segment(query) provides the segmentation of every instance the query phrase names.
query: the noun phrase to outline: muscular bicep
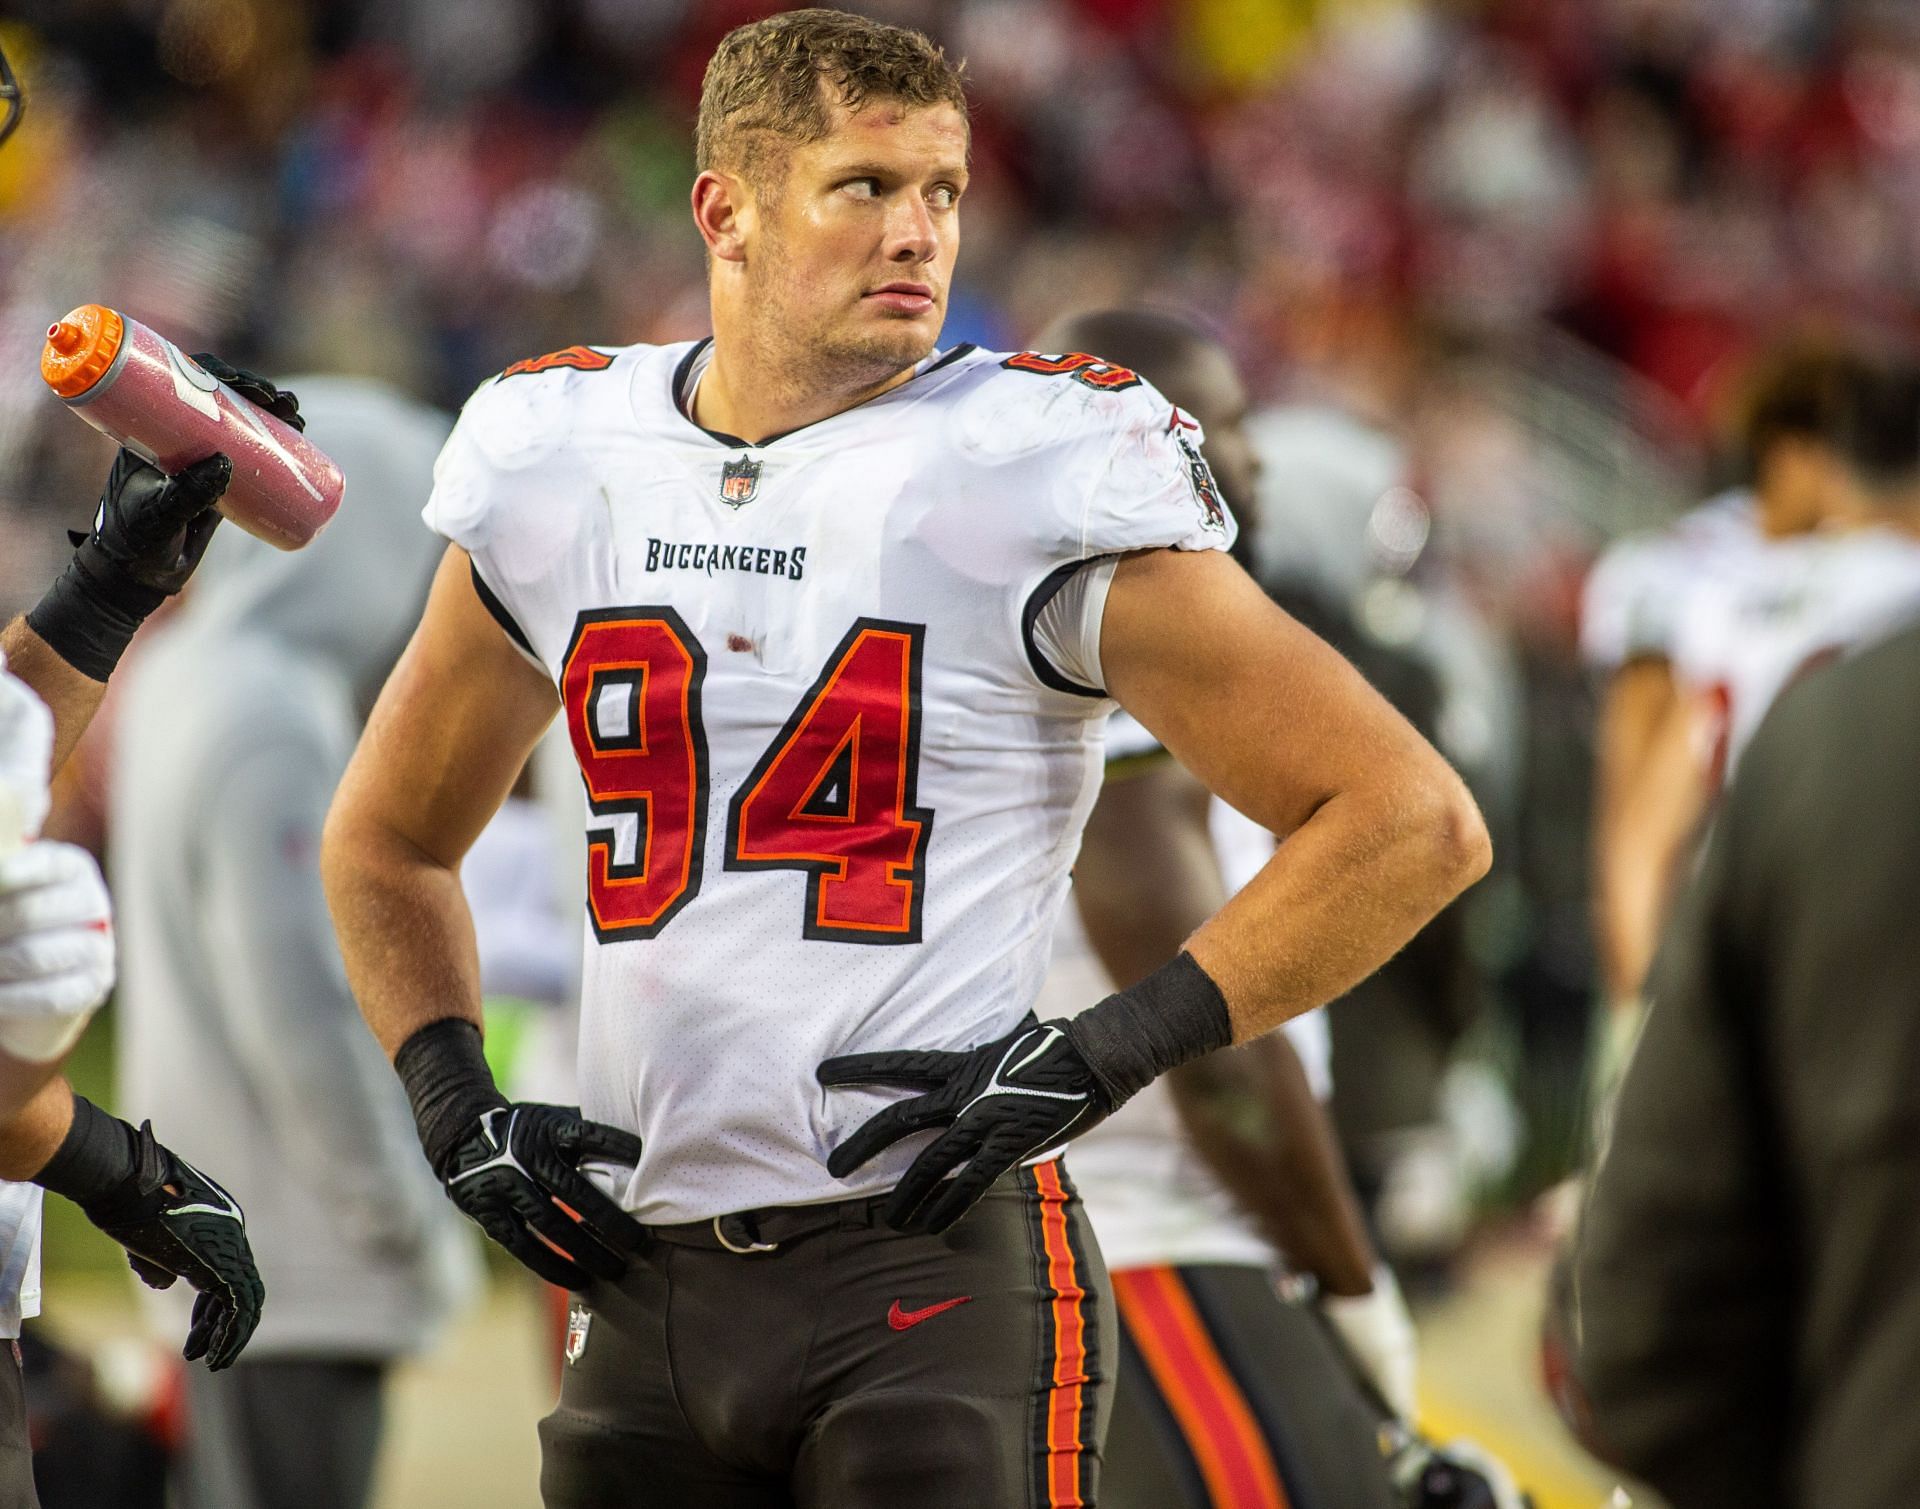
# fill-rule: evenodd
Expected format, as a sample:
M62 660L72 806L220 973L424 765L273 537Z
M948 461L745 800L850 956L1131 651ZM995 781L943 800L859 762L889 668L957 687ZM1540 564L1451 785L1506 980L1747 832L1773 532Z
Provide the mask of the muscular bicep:
M1240 567L1223 554L1162 550L1130 556L1117 569L1101 626L1102 662L1108 690L1209 788L1260 824L1283 836L1300 826L1320 805L1347 789L1412 768L1426 769L1439 758L1407 721L1336 651L1277 607Z
M556 689L513 643L479 597L466 553L453 545L442 559L420 624L381 693L338 793L331 822L375 823L440 865L453 869L509 793L530 752L558 708Z

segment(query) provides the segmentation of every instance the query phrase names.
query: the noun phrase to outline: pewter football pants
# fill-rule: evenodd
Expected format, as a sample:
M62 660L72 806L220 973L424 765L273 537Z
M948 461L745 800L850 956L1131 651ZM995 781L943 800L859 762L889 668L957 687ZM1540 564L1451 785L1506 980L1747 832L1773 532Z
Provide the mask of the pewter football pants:
M1076 1197L1057 1163L1006 1175L966 1217L941 1236L896 1234L878 1223L880 1199L771 1210L683 1228L664 1228L619 1284L596 1284L576 1305L558 1408L540 1425L546 1509L1049 1509L1095 1505L1114 1343L1107 1277Z
M38 1509L39 1501L35 1489L24 1382L17 1343L0 1337L0 1503L12 1509Z
M1277 1296L1268 1270L1239 1264L1131 1269L1113 1275L1120 1329L1120 1355L1113 1420L1106 1451L1107 1509L1399 1509L1400 1500L1385 1472L1376 1435L1378 1421L1316 1317Z

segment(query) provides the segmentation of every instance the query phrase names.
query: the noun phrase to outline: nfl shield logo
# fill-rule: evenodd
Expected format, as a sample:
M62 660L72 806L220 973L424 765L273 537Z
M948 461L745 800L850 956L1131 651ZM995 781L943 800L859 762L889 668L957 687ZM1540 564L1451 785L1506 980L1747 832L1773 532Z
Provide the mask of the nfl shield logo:
M564 1351L565 1360L570 1365L576 1364L584 1352L592 1315L582 1304L575 1302L570 1307Z
M752 501L756 493L762 465L760 461L743 456L723 463L720 491L722 502L736 509Z

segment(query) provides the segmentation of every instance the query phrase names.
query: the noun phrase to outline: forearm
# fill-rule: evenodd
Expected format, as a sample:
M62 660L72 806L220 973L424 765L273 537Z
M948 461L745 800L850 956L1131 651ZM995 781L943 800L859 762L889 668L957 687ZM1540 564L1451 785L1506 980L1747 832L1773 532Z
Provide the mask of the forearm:
M1295 1269L1315 1275L1324 1291L1337 1297L1368 1294L1377 1260L1325 1113L1313 1093L1296 1053L1284 1035L1275 1033L1235 1050L1217 1053L1171 1072L1167 1083L1194 1148Z
M1451 900L1485 872L1491 860L1484 829L1464 788L1449 771L1442 777L1396 786L1360 786L1330 798L1280 844L1270 862L1188 941L1188 950L1219 987L1228 1004L1236 1043L1259 1037L1291 1017L1338 998L1388 960Z
M338 804L329 819L322 849L322 875L350 986L364 1018L390 1059L420 1027L453 1016L481 1026L478 961L471 919L455 868L442 864L397 836Z
M0 1126L28 1110L56 1084L63 1084L61 1069L68 1055L65 1051L45 1062L36 1062L0 1048ZM0 1172L0 1178L11 1177Z
M54 1072L31 1098L0 1125L0 1179L19 1183L33 1179L60 1147L72 1123L74 1111L72 1088L64 1077Z
M50 709L55 721L55 737L51 768L57 772L64 764L100 706L106 692L106 681L90 678L63 659L20 616L0 631L0 651L4 651L8 670L28 684Z

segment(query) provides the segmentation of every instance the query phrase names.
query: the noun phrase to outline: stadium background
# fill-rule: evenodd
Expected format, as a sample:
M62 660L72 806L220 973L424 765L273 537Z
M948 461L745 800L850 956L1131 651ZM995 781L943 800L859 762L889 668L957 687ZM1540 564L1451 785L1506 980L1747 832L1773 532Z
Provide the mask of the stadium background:
M1531 1374L1548 1190L1577 1157L1595 976L1587 907L1587 799L1593 694L1574 653L1579 585L1597 547L1625 528L1659 518L1725 474L1724 425L1745 364L1790 309L1805 319L1911 324L1920 272L1920 18L1910 5L1799 0L1516 0L1427 5L1378 0L869 0L858 9L927 28L969 61L976 168L948 337L1013 348L1062 311L1139 300L1194 311L1223 331L1254 383L1268 469L1264 559L1346 602L1372 639L1433 660L1441 744L1470 777L1494 827L1499 865L1463 917L1470 1026L1441 1093L1452 1171L1422 1312L1430 1422L1480 1434L1531 1477L1546 1509L1600 1503L1610 1482L1559 1435ZM0 153L0 613L29 605L65 557L63 530L91 511L106 450L44 394L34 364L47 319L88 299L113 302L181 342L275 374L320 369L372 375L451 407L507 361L570 343L682 339L705 331L703 264L685 209L691 119L704 59L724 29L775 7L736 0L305 0L13 0L0 32L31 101L23 129ZM532 1300L499 1270L490 1304L404 1386L380 1502L416 1506L531 1502L533 1423L548 1387ZM165 1405L165 1351L138 1340L118 1252L52 1201L45 1331L99 1351L108 1396ZM63 790L60 830L104 845L99 739ZM112 1012L90 1034L74 1075L83 1090L109 1096ZM498 1365L520 1392L477 1386Z

